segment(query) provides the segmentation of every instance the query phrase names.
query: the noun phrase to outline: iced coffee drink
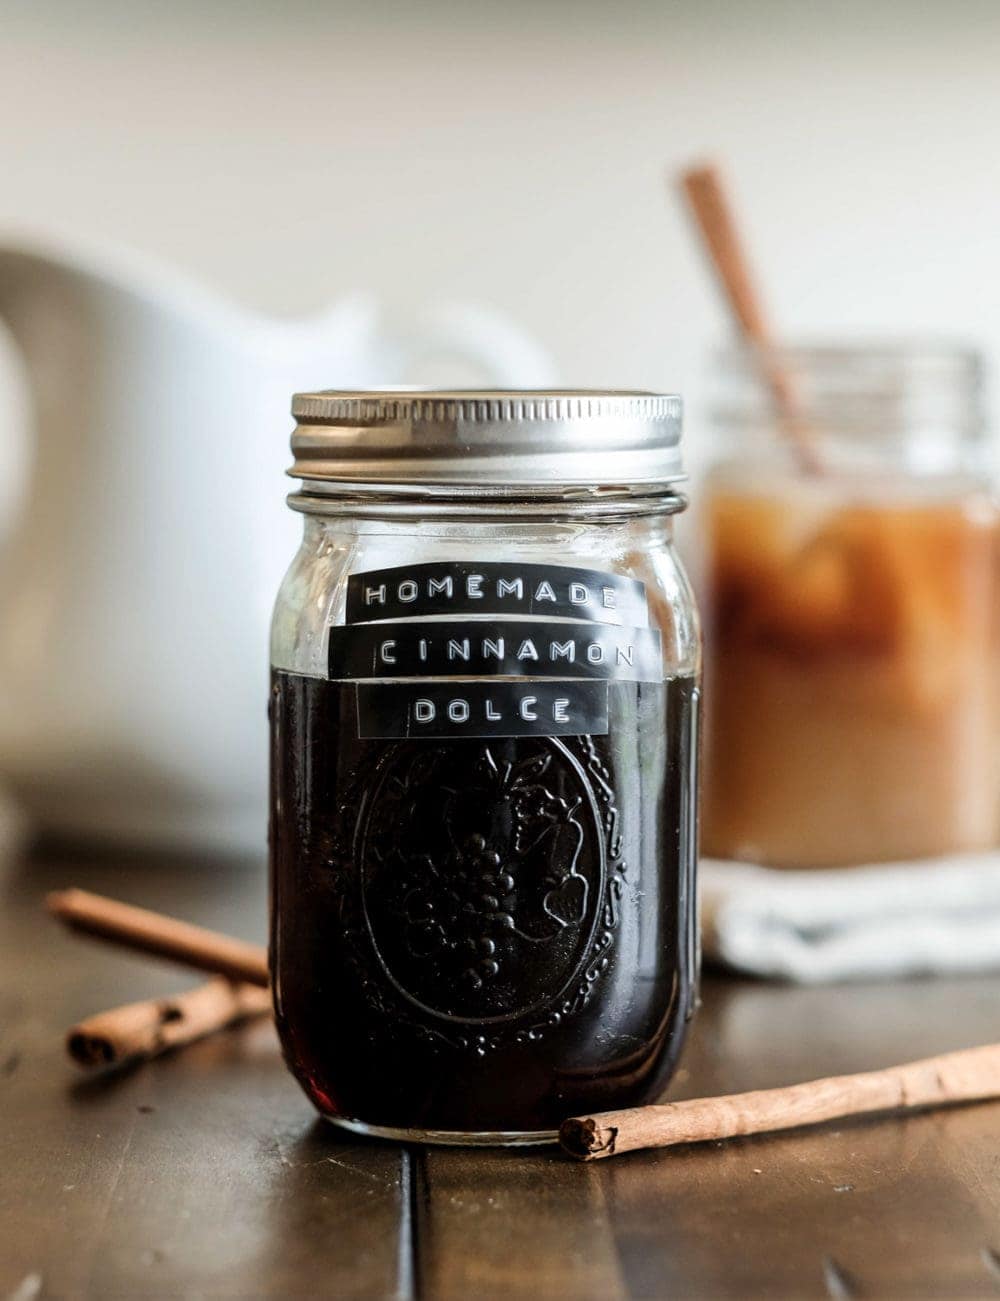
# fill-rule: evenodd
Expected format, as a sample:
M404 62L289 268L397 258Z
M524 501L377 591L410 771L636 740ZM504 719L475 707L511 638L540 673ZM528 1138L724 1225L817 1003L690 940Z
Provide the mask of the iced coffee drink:
M707 739L703 847L708 855L783 866L819 866L914 858L988 847L997 840L996 511L988 493L973 485L934 479L867 480L816 474L761 479L750 487L736 475L717 477L707 503L703 536L708 549L705 579Z

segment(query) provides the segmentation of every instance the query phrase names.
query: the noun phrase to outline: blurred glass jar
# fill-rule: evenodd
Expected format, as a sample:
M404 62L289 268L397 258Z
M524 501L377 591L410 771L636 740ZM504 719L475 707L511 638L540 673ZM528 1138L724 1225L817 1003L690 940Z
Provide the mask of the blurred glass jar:
M740 348L722 355L714 417L723 448L702 493L707 727L703 848L707 855L783 866L818 866L915 858L994 845L998 828L998 512L990 487L979 356L952 347L794 348L765 356Z

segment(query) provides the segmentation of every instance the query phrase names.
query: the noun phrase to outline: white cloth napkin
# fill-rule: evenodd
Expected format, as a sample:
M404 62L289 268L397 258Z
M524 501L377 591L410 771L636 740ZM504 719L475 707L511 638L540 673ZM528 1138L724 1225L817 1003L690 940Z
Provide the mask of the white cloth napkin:
M1000 851L956 856L917 863L897 863L824 870L778 870L738 863L703 859L699 872L704 954L741 972L804 983L1000 970Z

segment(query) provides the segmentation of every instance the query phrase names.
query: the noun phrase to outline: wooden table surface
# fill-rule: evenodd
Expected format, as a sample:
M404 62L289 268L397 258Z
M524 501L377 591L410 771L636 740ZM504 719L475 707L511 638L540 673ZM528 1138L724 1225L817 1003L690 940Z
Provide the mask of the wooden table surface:
M493 1298L989 1296L1000 1293L1000 1104L623 1157L592 1165L575 1164L554 1151L419 1149L353 1139L320 1122L282 1065L269 1022L226 1034L125 1074L102 1079L82 1076L63 1055L62 1032L73 1020L107 1006L185 987L188 974L64 933L42 915L39 902L46 889L76 883L260 940L264 934L265 898L262 868L238 862L88 858L53 851L0 869L0 1297L370 1297ZM715 978L704 982L704 1001L673 1097L771 1086L829 1073L865 1069L1000 1038L1000 980L988 978L815 989L788 988Z

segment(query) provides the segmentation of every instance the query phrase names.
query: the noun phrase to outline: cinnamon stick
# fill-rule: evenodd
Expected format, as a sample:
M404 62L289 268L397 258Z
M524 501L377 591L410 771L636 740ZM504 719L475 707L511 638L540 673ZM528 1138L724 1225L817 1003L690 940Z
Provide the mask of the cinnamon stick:
M819 457L802 412L792 377L781 361L739 231L734 209L718 169L709 163L687 169L681 176L681 184L724 295L742 334L755 350L763 379L772 394L783 431L793 442L797 458L804 469L815 472L821 468Z
M706 163L689 168L681 174L681 184L708 252L721 289L741 331L746 338L763 347L773 347L772 334L738 228L733 207L723 183L721 173L715 165Z
M270 1012L271 1002L267 991L252 985L234 983L224 978L215 978L203 985L174 996L137 1002L96 1014L73 1027L67 1032L66 1045L70 1056L82 1067L104 1067L151 1058L169 1050L188 1044L215 1032Z
M224 976L231 980L264 987L268 984L267 954L264 948L187 922L79 889L69 889L48 894L46 901L49 911L71 929L99 937L138 951L171 959L200 970Z
M781 1130L821 1123L832 1119L875 1112L912 1110L1000 1098L1000 1043L955 1052L873 1072L821 1079L788 1087L637 1108L568 1119L561 1125L559 1137L563 1149L578 1160L599 1159L638 1149L671 1146Z

